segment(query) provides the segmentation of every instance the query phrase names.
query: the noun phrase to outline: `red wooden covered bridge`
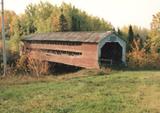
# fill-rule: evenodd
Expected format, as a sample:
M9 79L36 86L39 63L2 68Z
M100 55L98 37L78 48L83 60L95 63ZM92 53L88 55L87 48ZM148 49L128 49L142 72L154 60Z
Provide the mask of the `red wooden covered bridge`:
M24 54L26 54L36 59L44 60L44 61L60 63L79 67L90 68L99 68L102 66L116 64L125 63L126 61L125 55L126 53L126 42L115 33L114 33L110 31L106 32L59 32L47 33L35 34L27 36L26 35L22 41L23 45L21 51Z

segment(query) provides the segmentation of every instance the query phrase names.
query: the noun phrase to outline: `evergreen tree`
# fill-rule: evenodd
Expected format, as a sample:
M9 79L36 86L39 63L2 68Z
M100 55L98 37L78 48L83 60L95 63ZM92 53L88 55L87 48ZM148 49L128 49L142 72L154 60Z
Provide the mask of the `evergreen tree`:
M123 35L122 31L118 28L118 32L117 30L118 35L122 36Z
M115 32L116 32L115 28L113 26L112 31Z
M77 24L76 26L77 22L77 21L75 17L73 15L72 18L72 29L70 30L75 31L77 31Z
M71 30L74 31L80 31L80 21L77 17L73 16L72 17L72 26Z
M80 31L81 27L81 23L79 19L78 24L78 31Z
M68 31L68 24L66 19L63 13L63 9L61 9L60 22L60 31L65 32L63 31Z
M132 26L130 24L128 32L128 44L127 51L132 51L133 42L134 38L134 34Z
M128 34L128 38L129 44L133 44L132 43L134 39L134 34L131 24L129 27Z

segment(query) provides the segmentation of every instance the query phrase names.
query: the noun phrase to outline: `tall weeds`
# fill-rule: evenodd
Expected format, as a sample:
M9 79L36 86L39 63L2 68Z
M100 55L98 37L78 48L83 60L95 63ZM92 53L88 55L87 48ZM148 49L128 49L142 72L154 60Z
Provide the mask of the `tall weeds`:
M36 59L30 58L28 58L28 63L27 67L28 67L32 74L38 77L42 75L45 75L49 73L49 66L48 62Z

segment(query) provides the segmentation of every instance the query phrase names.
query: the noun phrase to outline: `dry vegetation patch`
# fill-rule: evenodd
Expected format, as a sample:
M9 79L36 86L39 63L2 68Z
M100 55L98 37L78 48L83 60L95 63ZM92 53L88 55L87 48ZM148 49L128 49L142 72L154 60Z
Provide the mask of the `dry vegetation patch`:
M100 76L104 75L106 76L110 74L111 74L111 69L95 70L91 69L93 70L82 69L82 70L77 71L79 72L75 72L64 74L56 74L44 76L42 75L38 77L35 75L34 77L31 73L31 76L29 73L25 75L24 74L22 75L17 75L11 74L1 78L0 81L0 85L6 85L21 84L26 84L38 82L49 82L60 81L69 80L75 78L81 78L91 76Z

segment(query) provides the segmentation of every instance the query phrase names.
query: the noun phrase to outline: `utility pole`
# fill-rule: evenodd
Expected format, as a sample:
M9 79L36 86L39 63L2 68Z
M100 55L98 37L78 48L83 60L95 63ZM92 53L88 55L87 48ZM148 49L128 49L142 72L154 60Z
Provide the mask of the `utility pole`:
M1 13L2 27L2 35L3 49L3 66L4 66L3 70L4 68L3 72L3 76L6 76L6 66L7 68L6 64L7 66L6 52L6 47L5 38L5 34L4 21L4 4L3 0L1 0L1 11L2 9Z

